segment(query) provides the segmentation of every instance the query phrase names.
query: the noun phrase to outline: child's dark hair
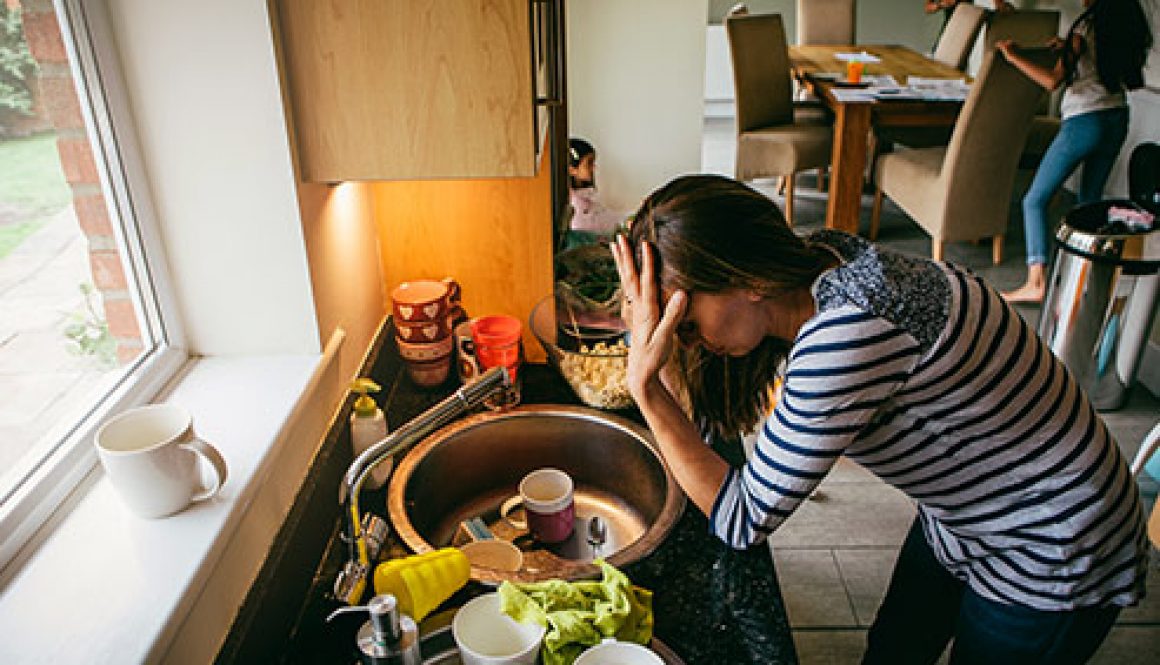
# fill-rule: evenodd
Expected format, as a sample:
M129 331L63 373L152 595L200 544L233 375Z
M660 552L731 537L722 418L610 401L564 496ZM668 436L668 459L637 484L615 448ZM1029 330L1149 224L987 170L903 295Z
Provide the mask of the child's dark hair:
M1075 79L1075 57L1070 48L1071 37L1083 23L1090 21L1092 42L1085 45L1096 53L1096 67L1100 83L1111 93L1140 88L1144 85L1143 68L1153 41L1147 18L1138 0L1095 0L1073 23L1068 32L1067 47L1063 51L1068 85Z
M588 155L596 153L594 148L587 140L580 138L569 138L569 166L574 168L579 166L581 160Z

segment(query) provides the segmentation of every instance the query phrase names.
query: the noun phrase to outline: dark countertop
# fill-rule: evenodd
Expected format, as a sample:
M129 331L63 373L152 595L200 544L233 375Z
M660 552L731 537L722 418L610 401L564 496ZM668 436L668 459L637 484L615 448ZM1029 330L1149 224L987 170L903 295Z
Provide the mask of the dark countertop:
M706 519L690 502L669 536L651 555L623 569L633 582L654 592L655 634L689 664L797 663L796 656L769 548L763 544L744 551L733 550L710 534ZM347 546L339 537L337 523L287 640L279 644L277 660L288 663L357 662L353 636L365 618L345 615L326 625L325 616L342 605L330 597L334 576L345 561ZM392 430L448 395L457 387L454 378L436 389L418 389L403 372L394 349L393 334L387 340L369 375L385 387L380 399ZM529 363L523 369L522 403L580 404L554 368ZM385 490L364 492L361 508L385 517ZM473 582L444 604L453 607L488 589ZM739 440L714 444L735 465L743 459ZM341 442L349 448L348 429L340 418L336 425ZM240 644L225 661L235 660L248 651ZM391 555L407 554L396 539L390 545ZM619 415L641 422L641 417L634 411L620 411Z

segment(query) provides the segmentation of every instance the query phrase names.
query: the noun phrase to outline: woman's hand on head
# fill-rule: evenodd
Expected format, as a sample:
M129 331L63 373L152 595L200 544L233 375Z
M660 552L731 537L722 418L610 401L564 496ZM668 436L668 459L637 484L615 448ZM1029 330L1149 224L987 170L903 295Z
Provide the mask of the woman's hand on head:
M665 390L660 378L661 371L668 362L675 345L675 331L686 310L688 297L682 290L672 294L662 311L656 276L655 249L646 242L642 247L642 259L639 274L633 259L631 247L626 237L620 234L610 246L616 263L625 301L621 311L632 335L628 358L627 381L629 390L638 401L646 399L650 390Z

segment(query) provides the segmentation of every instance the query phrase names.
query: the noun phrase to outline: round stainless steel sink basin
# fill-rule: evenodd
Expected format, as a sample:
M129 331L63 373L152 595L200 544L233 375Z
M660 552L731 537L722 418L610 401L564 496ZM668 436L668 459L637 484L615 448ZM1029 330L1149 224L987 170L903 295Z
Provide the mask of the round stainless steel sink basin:
M478 515L498 537L515 542L524 552L524 567L514 573L472 566L472 578L486 583L507 580L525 582L555 578L578 579L599 575L591 560L600 557L617 567L636 561L653 551L673 527L684 506L684 496L662 460L647 429L623 418L585 407L533 404L498 413L482 413L449 425L423 440L400 461L388 489L388 509L392 524L406 545L417 553L468 541L460 522ZM561 469L573 477L576 517L574 534L562 544L544 545L499 516L500 504L517 493L519 481L530 471L546 467ZM594 517L600 526L590 528Z

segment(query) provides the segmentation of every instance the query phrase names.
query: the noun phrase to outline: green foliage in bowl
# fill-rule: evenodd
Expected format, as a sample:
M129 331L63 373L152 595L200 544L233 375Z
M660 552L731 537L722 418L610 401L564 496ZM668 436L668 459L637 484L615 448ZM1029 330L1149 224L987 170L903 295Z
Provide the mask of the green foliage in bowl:
M559 254L555 262L556 291L563 304L579 315L613 315L619 312L621 296L621 287L613 256L606 245L598 244L574 248Z

